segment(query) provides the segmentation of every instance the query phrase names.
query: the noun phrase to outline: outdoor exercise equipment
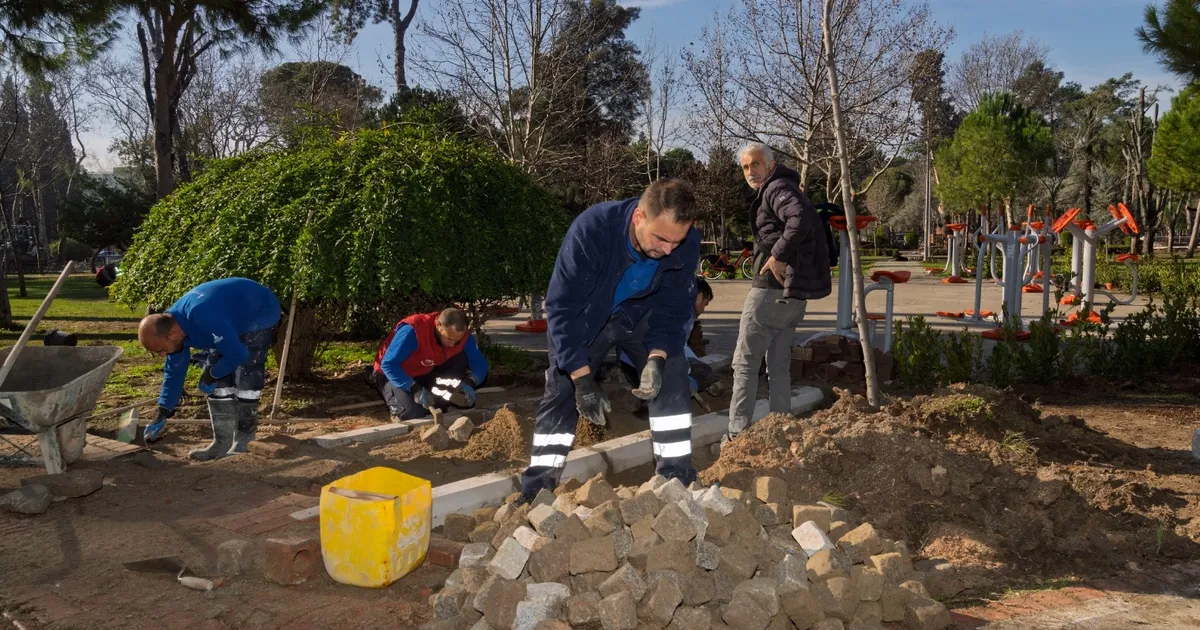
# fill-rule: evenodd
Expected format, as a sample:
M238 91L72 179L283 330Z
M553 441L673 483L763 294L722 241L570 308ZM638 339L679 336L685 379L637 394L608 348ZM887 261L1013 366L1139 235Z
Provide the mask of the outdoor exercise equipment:
M1132 235L1141 233L1135 218L1123 202L1107 207L1112 219L1099 226L1093 221L1087 219L1077 220L1079 209L1073 209L1057 221L1073 235L1071 276L1067 288L1068 292L1059 303L1066 306L1080 304L1081 310L1071 314L1065 323L1075 323L1083 319L1097 323L1101 321L1099 315L1092 311L1096 293L1106 295L1112 304L1129 305L1137 298L1138 274L1135 264L1138 260L1137 254L1125 253L1113 257L1115 261L1123 264L1130 270L1132 280L1130 297L1123 300L1107 290L1095 288L1096 280L1097 248L1100 238L1118 228L1124 233ZM1082 316L1083 311L1088 313L1087 317Z
M860 340L853 304L853 282L849 281L853 275L850 251L850 240L846 218L842 216L831 216L830 227L839 231L839 275L837 305L837 318L834 330L815 333L797 345L804 346L815 340L830 336L839 336L856 340ZM878 270L871 273L872 284L865 285L864 294L882 290L886 292L885 313L868 313L868 332L872 345L885 352L890 351L893 339L894 291L895 285L909 282L911 273L907 271L890 271ZM856 228L861 231L875 221L878 217L861 215L856 218ZM882 344L877 345L877 322L883 322L884 328Z
M968 241L968 236L966 232L967 225L964 223L946 224L949 231L947 235L948 258L946 267L944 271L949 275L941 281L950 284L964 284L968 281L961 277L964 267L964 262Z
M977 255L974 309L958 312L938 311L937 315L970 324L987 325L995 313L982 309L982 292L987 254L995 248L996 255L991 256L990 273L994 282L1003 289L1001 327L982 331L984 338L1001 339L1007 329L1015 330L1019 339L1026 337L1026 323L1022 318L1022 296L1024 287L1028 285L1038 270L1031 260L1037 251L1044 250L1046 255L1038 256L1043 277L1050 276L1050 258L1048 250L1056 240L1056 232L1045 222L1028 222L1024 225L1011 224L1006 231L998 226L995 232L989 231L985 213L974 238ZM1043 292L1043 314L1049 310L1049 292ZM1002 262L1001 274L997 275L996 264L998 257Z

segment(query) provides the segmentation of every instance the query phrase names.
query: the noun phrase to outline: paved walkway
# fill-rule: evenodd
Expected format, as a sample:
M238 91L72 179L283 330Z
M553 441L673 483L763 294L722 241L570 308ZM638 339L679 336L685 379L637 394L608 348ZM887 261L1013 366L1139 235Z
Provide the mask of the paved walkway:
M911 281L896 287L894 309L897 320L923 313L935 327L947 330L962 330L963 323L934 316L937 311L960 311L974 308L975 286L973 280L968 284L944 284L939 277L924 275L922 262L880 262L874 269L911 271ZM714 300L700 320L702 324L710 353L731 354L736 342L739 321L744 300L751 283L747 280L710 281L714 291ZM545 350L545 334L516 333L513 327L529 318L529 312L525 311L515 316L490 320L485 328L495 341L531 350ZM819 331L832 329L836 322L838 279L834 279L833 294L823 299L809 302L806 319L797 331L800 337ZM985 278L982 294L982 310L1001 311L1002 289ZM1034 317L1041 314L1042 294L1024 294L1022 304L1025 317ZM886 293L879 291L867 296L867 307L872 312L883 313ZM1145 300L1140 297L1134 305L1118 307L1113 316L1117 321L1143 308Z

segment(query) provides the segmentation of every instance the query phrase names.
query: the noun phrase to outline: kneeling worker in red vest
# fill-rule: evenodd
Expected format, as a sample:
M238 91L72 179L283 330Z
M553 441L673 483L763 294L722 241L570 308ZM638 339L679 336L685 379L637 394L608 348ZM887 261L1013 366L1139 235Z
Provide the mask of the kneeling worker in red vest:
M427 416L430 406L445 410L452 405L458 408L473 408L476 401L475 389L487 377L488 365L473 335L469 334L466 314L456 307L439 312L412 315L400 321L380 346L374 365L375 384L390 410L394 422Z

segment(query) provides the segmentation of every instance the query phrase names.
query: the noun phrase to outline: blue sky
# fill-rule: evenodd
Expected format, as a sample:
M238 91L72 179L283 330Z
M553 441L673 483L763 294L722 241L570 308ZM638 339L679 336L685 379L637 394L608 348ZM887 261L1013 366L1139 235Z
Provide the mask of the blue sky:
M1179 86L1178 80L1160 68L1153 58L1143 53L1134 32L1141 23L1146 0L929 0L935 19L955 30L947 55L947 62L957 59L961 52L986 34L999 35L1018 30L1049 48L1050 63L1065 73L1067 80L1078 82L1086 89L1114 76L1131 72L1149 86L1160 84L1175 88ZM679 51L695 40L716 13L724 14L736 0L619 0L624 5L641 7L642 13L627 35L634 41L641 43L652 33L660 46ZM392 82L387 54L391 47L391 31L387 24L367 27L361 34L345 63L390 94ZM422 0L416 21L434 16L439 0ZM108 143L101 133L93 133L89 154L104 154ZM95 165L107 168L112 166L112 156L106 156ZM295 53L285 52L283 60L296 57ZM1169 103L1169 95L1165 95L1164 104Z

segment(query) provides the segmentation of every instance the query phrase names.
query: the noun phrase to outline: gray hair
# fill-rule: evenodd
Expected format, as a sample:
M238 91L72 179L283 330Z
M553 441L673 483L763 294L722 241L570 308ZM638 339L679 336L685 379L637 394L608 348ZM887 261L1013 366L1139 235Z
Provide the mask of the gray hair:
M738 156L739 162L746 154L753 153L759 153L765 158L767 162L774 162L774 154L770 147L763 143L759 142L751 142L747 144L739 151Z

